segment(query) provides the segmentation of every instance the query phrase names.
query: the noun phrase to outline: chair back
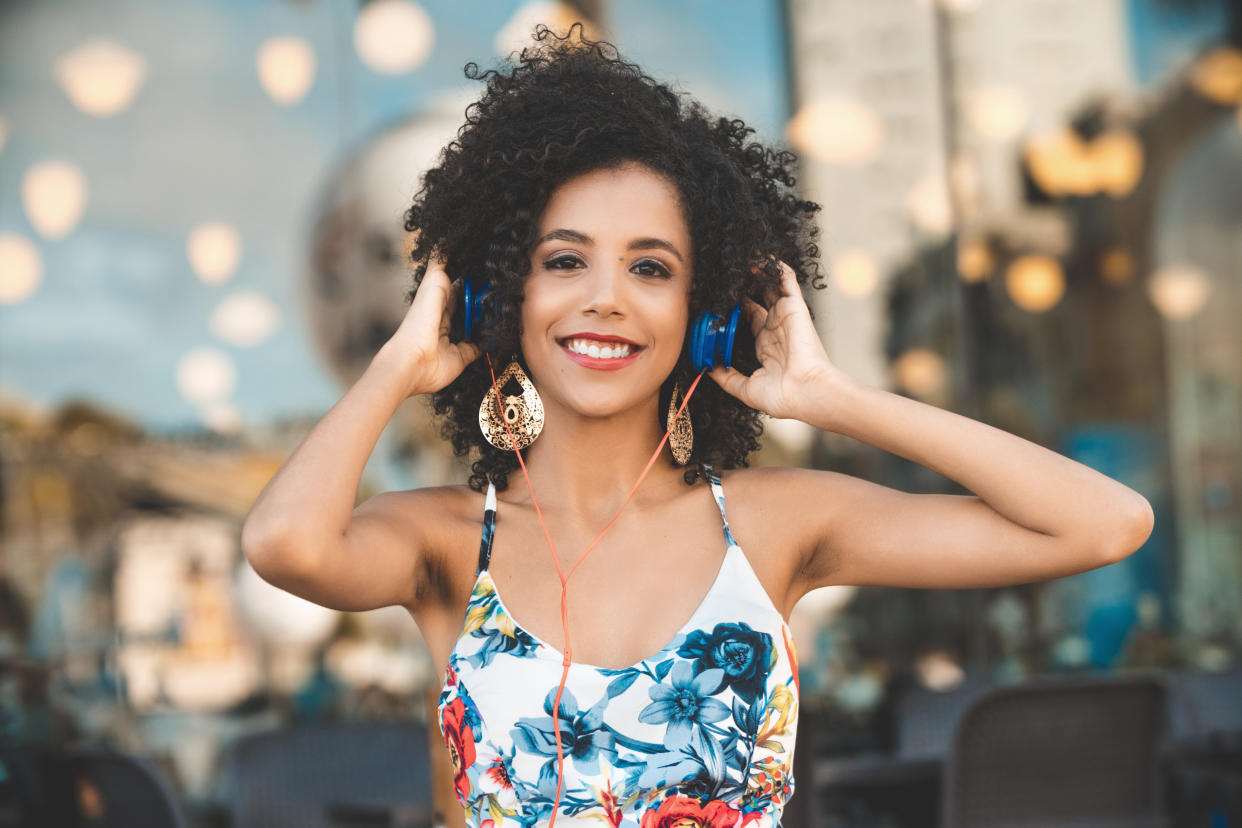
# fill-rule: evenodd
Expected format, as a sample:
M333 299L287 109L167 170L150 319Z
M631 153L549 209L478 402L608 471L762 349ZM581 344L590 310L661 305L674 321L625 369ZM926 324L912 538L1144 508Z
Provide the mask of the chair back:
M963 713L974 699L990 686L974 679L966 679L952 689L940 691L919 687L907 691L897 702L897 756L908 759L946 758L951 748L955 726Z
M432 803L429 747L427 729L417 722L351 722L302 725L241 738L229 751L222 785L229 800L233 828L339 828L352 824L430 824Z
M79 824L83 828L189 828L189 823L173 790L156 768L146 759L105 747L81 747L70 750L69 761L77 805Z
M984 692L964 712L955 731L944 780L943 823L947 828L1044 828L1106 828L1162 826L1160 756L1164 736L1166 685L1153 676L1036 679L1016 686L996 687Z
M1167 679L1170 693L1170 723L1171 735L1174 739L1200 737L1219 732L1242 733L1242 666L1226 672L1217 673L1198 671L1171 674Z

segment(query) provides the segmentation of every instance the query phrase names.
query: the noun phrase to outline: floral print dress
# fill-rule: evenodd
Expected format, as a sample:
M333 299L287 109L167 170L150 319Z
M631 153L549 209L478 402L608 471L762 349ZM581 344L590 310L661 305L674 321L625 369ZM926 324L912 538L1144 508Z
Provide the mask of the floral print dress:
M450 656L438 704L440 727L453 762L456 792L471 828L532 828L547 825L556 799L557 761L554 726L561 730L565 772L556 826L612 826L616 828L779 828L781 812L793 791L792 764L798 705L797 661L789 628L769 598L729 528L720 476L704 467L722 517L727 551L714 583L692 617L663 649L633 666L618 670L571 662L555 726L550 714L562 669L562 654L521 627L506 610L488 570L496 512L495 488L488 484L478 573L461 633Z

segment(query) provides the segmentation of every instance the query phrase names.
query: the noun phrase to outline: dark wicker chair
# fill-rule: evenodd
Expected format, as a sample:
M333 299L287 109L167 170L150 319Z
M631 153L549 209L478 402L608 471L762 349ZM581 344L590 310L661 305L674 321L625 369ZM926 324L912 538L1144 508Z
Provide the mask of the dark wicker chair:
M231 802L231 818L234 828L341 828L353 825L430 826L433 817L428 734L426 728L414 722L303 725L242 738L227 753L220 772L223 795Z
M1170 692L1170 727L1172 739L1209 737L1215 733L1242 733L1242 668L1236 667L1230 671L1222 672L1197 671L1171 674L1167 679Z
M1164 741L1166 686L1160 679L1145 677L1080 677L1072 679L1038 679L1014 686L993 688L980 695L963 714L956 730L944 778L943 825L947 828L1143 828L1166 825L1161 792L1160 753Z
M940 691L919 687L907 691L898 701L896 707L897 757L907 760L926 759L944 760L949 755L957 722L973 701L991 686L976 679L966 679L951 689Z
M1171 739L1165 761L1169 800L1176 825L1242 825L1242 668L1236 667L1226 672L1191 671L1168 676Z
M145 759L104 747L94 748L74 748L69 752L68 762L77 800L78 824L84 828L189 828L189 823L173 790L156 768Z
M988 685L969 679L948 691L937 691L915 686L900 695L892 711L896 745L892 755L866 755L820 758L812 733L820 724L814 716L808 717L805 731L801 722L795 774L799 787L782 824L792 828L809 828L818 824L859 825L904 824L926 826L933 825L940 794L942 766L950 748L955 723L962 712Z

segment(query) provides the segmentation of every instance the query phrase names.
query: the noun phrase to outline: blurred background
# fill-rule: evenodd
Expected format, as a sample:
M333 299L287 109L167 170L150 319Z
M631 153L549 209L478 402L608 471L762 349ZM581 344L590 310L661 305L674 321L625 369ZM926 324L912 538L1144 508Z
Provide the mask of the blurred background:
M299 600L260 581L239 551L240 525L259 490L399 324L411 275L401 214L481 85L462 76L467 60L488 68L528 41L534 24L583 21L649 72L800 154L802 194L823 205L821 250L830 288L813 296L816 320L832 361L862 381L979 419L1076 459L1142 492L1156 509L1155 533L1125 561L1075 577L1003 589L944 591L833 587L808 595L792 618L801 659L803 717L790 826L970 824L946 809L959 719L980 694L1062 678L1158 677L1163 689L1158 806L1188 825L1242 825L1242 154L1242 2L1230 0L610 0L563 3L508 0L174 0L11 0L0 5L0 772L0 824L119 824L106 779L127 779L129 801L163 796L174 825L276 825L277 789L302 804L354 772L354 786L295 824L408 823L459 819L433 710L440 679L404 609L340 614ZM770 421L758 463L834 469L909 491L961 493L961 487L914 463L796 422ZM359 500L381 491L465 480L419 399L394 416L367 468ZM341 758L375 752L396 732L383 770ZM341 767L294 769L294 757L334 756Z

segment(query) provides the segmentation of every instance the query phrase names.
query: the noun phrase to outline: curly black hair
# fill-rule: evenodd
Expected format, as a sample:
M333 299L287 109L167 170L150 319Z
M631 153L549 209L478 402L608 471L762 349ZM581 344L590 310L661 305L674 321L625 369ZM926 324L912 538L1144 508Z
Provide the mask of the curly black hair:
M794 154L746 141L754 131L740 120L714 117L696 102L652 78L620 56L614 45L586 38L579 23L562 36L541 25L535 30L536 45L526 48L501 71L466 64L466 77L486 83L485 93L465 110L466 121L426 175L405 217L405 229L417 233L410 256L416 266L407 301L412 300L432 254L443 256L450 279L490 285L480 344L493 356L497 372L515 356L526 371L520 348L523 287L541 214L556 187L579 174L636 161L666 176L679 189L692 241L693 281L690 299L690 323L705 309L723 316L745 295L760 297L780 283L779 260L794 268L800 282L824 287L816 262L818 229L812 217L821 207L795 194ZM761 414L705 379L688 404L694 435L693 454L683 479L692 485L705 463L724 469L745 466L762 433ZM478 408L492 381L487 361L473 361L456 380L431 396L434 413L447 416L440 429L458 457L479 451L468 484L480 492L490 478L501 491L518 463L513 451L496 449L484 440L478 425ZM696 374L685 348L677 367L661 387L659 412L666 412L675 380L684 392ZM746 374L758 367L753 341L743 320L736 339L733 366ZM460 341L463 322L454 319L449 339Z

